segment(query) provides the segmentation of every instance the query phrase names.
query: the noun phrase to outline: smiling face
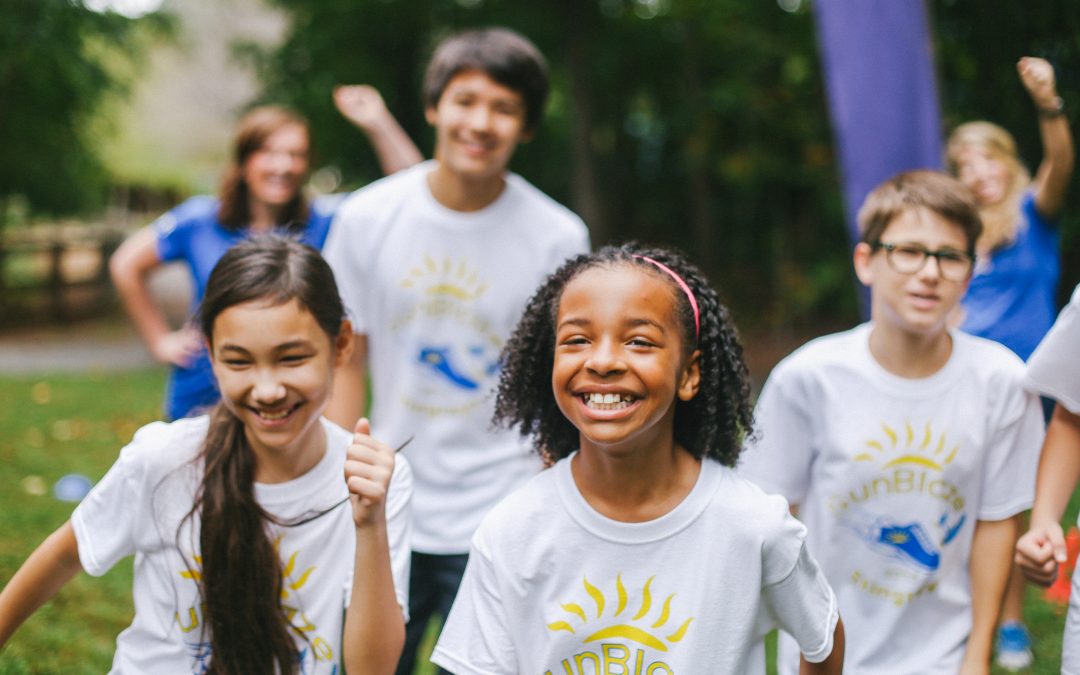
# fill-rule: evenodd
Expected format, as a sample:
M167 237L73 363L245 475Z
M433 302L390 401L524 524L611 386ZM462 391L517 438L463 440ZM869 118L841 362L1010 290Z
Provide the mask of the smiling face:
M211 361L224 403L243 423L247 440L257 458L268 454L298 458L322 449L321 429L318 421L331 393L333 368L348 356L352 331L346 326L335 342L319 325L313 316L295 300L273 306L260 301L234 305L222 311L214 320L211 343Z
M948 316L966 291L970 278L953 282L942 277L935 257L928 257L925 264L919 271L909 274L896 271L887 260L886 250L875 250L866 242L857 244L855 252L855 269L860 282L871 287L872 317L876 326L885 330L898 330L904 333L928 335L945 333ZM927 209L908 209L895 218L882 232L880 241L887 244L920 246L930 251L951 250L960 252L969 250L969 244L962 227Z
M985 146L966 144L956 151L954 156L957 178L973 192L980 207L992 206L1001 202L1007 196L1014 177L1009 166Z
M242 167L243 179L248 188L249 198L273 209L282 208L295 198L303 183L309 167L309 144L308 133L304 126L299 124L287 124L268 136L263 144L245 159Z
M558 307L552 385L558 408L579 431L582 452L628 453L661 451L672 446L676 400L690 400L696 394L700 378L697 351L688 358L684 355L683 337L676 321L676 297L672 285L651 272L625 264L612 267L597 267L586 270L570 281L563 291Z
M526 114L525 102L521 94L500 84L480 70L465 70L455 75L446 86L436 106L426 110L426 119L436 130L435 158L440 162L440 167L448 169L463 179L477 181L501 180L516 146L530 136L525 130Z

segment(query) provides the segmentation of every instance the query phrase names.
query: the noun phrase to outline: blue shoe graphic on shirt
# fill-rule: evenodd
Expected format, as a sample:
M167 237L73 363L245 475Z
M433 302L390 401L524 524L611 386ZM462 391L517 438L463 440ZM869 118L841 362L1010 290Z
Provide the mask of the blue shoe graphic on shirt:
M445 348L429 348L421 348L418 358L419 362L429 366L457 387L468 390L474 390L479 388L479 384L475 381L457 371L450 360L449 350Z
M890 547L896 557L908 560L928 570L936 570L940 563L940 556L919 523L914 523L905 525L885 525L881 526L876 543Z

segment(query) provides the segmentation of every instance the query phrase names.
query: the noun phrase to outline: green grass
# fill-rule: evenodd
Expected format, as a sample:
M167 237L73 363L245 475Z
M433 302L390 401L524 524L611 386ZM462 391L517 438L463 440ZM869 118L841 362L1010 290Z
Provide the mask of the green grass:
M3 515L0 543L0 582L6 583L32 550L68 518L74 505L56 500L49 491L42 495L33 494L34 483L50 488L64 473L82 473L95 481L101 478L139 426L159 417L164 380L160 371L119 374L13 378L0 377L0 462L0 511ZM127 560L99 579L80 574L20 628L0 656L0 673L100 673L109 670L116 636L131 620L131 560Z
M35 496L25 489L35 483L49 487L65 473L79 472L96 481L104 474L137 427L159 417L164 381L161 370L107 375L28 377L0 377L0 513L4 514L0 534L0 584L4 584L37 545L69 516L73 505L55 500L50 493ZM80 574L20 629L0 655L0 675L35 673L102 673L110 667L116 636L131 620L131 561L127 560L101 579ZM1040 589L1029 588L1026 618L1035 643L1036 667L1028 672L1038 675L1058 672L1065 607L1044 602ZM429 655L439 627L431 626L421 651ZM427 662L417 666L416 675L434 675L434 668ZM1065 522L1074 523L1078 506L1075 497Z

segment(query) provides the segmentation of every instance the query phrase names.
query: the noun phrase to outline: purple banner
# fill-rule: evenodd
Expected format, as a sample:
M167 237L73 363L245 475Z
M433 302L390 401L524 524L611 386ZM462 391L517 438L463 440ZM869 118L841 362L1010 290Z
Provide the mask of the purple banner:
M921 168L942 168L942 130L926 9L922 0L815 0L814 7L831 119L840 166L848 226L853 242L857 241L856 214L867 193L880 182L900 171Z

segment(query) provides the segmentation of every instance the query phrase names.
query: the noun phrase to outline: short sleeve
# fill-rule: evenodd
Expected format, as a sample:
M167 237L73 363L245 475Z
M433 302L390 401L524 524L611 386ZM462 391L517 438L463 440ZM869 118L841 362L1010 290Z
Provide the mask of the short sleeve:
M809 483L814 451L812 444L812 425L809 417L797 401L814 400L791 390L796 384L790 373L778 367L766 382L755 409L756 427L756 440L745 449L738 471L741 475L755 483L767 492L781 494L794 504L799 504L804 500Z
M388 541L390 554L392 575L395 586L395 595L406 623L409 619L408 611L409 601L409 581L411 558L411 501L413 486L411 467L403 456L398 454L389 490L386 512Z
M835 628L839 617L836 597L819 566L809 553L803 543L799 548L795 564L788 575L779 581L763 587L763 598L776 620L779 627L794 638L807 661L817 663L827 658L832 651Z
M1038 394L1052 398L1075 415L1080 413L1080 284L1074 290L1071 300L1062 311L1053 326L1041 342L1028 361L1024 387Z
M1024 390L1017 377L1002 385L993 385L1001 391L1001 401L994 406L987 418L991 426L987 451L984 459L980 502L976 516L978 520L1002 520L1030 508L1034 497L1035 479L1039 455L1045 432L1045 424L1037 397Z
M140 505L144 504L144 480L131 451L141 444L144 430L140 430L131 444L122 450L119 457L103 478L95 485L73 512L71 520L78 545L78 552L82 566L91 576L101 576L120 560L134 553L138 514L141 512Z
M363 219L359 208L363 202L357 200L355 194L342 204L332 222L323 250L323 255L332 270L355 334L365 334L370 330L363 312L364 302L363 289L368 288L367 271L364 264L365 256L359 253L362 247L357 240L359 230Z
M431 659L436 664L458 675L512 675L518 672L515 649L508 629L509 623L501 597L491 559L480 542L482 538L479 532L474 540L462 582Z

